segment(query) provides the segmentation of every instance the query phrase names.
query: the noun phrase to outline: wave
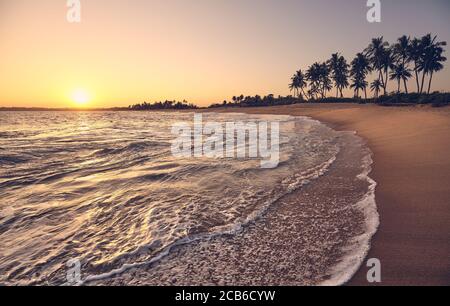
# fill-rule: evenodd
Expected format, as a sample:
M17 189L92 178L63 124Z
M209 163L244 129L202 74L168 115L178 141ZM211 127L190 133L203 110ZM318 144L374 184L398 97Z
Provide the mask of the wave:
M97 281L110 278L116 275L121 274L130 269L153 264L159 261L168 255L169 255L172 249L178 246L186 245L201 240L209 240L219 236L232 235L236 235L246 228L249 224L258 220L269 208L273 204L288 193L292 192L315 179L325 174L328 169L336 159L336 155L329 159L329 160L322 164L307 170L283 181L288 187L285 193L281 194L276 197L269 200L264 204L260 210L248 215L244 221L240 223L224 226L212 234L202 234L181 239L164 248L159 254L149 260L142 262L128 263L123 265L119 268L97 275L88 275L79 285L84 285L90 282ZM144 246L132 253L125 254L122 256L128 256L133 255L142 251L142 249L148 249L152 246Z
M333 267L331 271L331 278L319 284L321 286L336 286L343 285L350 281L360 268L367 256L371 247L371 240L378 230L380 222L380 217L377 208L375 194L377 183L369 176L372 170L371 164L373 164L372 153L369 149L365 149L365 156L363 160L363 171L358 177L358 179L368 182L369 184L368 190L361 200L354 204L355 207L363 212L365 219L365 231L363 234L353 238L353 239L347 247L347 251L340 263Z
M170 144L166 143L158 142L145 141L143 142L133 142L122 147L118 148L104 148L95 152L94 155L100 156L109 155L121 154L128 153L141 153L147 151L145 150L151 149L157 147L170 147Z
M335 164L340 153L339 133L310 118L286 116L260 116L208 114L205 118L220 122L254 120L278 120L282 122L279 166L275 169L260 169L259 161L250 159L177 159L170 155L171 123L192 120L192 114L115 113L111 114L91 113L83 115L59 113L37 122L30 119L26 130L39 130L41 137L27 140L25 146L23 139L0 140L0 144L6 151L4 162L9 160L10 164L0 170L0 187L5 193L0 209L14 204L14 215L2 220L0 215L2 241L10 251L4 256L0 255L0 282L29 284L32 275L40 275L31 282L61 284L65 276L65 261L78 257L84 264L85 284L109 279L124 273L130 269L160 263L181 246L191 247L196 244L230 236L238 238L262 222L282 198L323 177ZM348 253L348 264L335 267L334 278L328 282L338 283L346 279L359 261ZM368 236L355 238L350 249L361 255ZM373 208L370 193L361 201ZM369 161L366 173L361 174L361 180L369 180ZM20 163L14 156L25 159L32 155L31 160ZM372 218L367 207L367 224ZM18 257L21 263L13 265ZM34 237L26 240L21 237Z

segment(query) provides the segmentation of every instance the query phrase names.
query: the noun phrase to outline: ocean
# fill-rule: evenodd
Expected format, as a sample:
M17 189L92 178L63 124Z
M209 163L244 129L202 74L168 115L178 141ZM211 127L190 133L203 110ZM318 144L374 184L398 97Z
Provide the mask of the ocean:
M68 283L67 271L73 268L73 262L79 262L79 285L107 284L116 285L340 285L348 281L362 263L370 247L370 241L377 229L379 221L375 198L376 183L369 177L372 160L370 151L363 140L352 132L338 132L315 120L304 117L209 113L203 115L204 121L227 122L250 122L277 121L280 126L280 159L276 168L264 169L257 158L239 158L175 157L170 149L175 137L171 130L177 122L193 122L194 113L158 112L0 112L0 285L63 285Z

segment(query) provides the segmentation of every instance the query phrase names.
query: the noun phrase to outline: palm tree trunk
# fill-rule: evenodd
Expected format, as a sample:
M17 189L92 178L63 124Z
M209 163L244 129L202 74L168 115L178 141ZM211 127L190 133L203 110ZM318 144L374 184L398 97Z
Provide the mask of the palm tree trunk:
M397 93L400 94L400 85L401 83L399 78L398 83L398 89Z
M303 88L301 88L302 93L304 97L308 97L307 96L305 93Z
M381 82L383 89L385 85L384 84L384 77L381 69L380 68L379 74L379 78L381 81Z
M403 80L404 81L404 85L406 94L408 94L408 91L406 79L405 77Z
M423 92L425 77L426 74L424 70L422 77L422 82L421 82L422 84L421 85L420 94L424 93Z
M430 94L432 81L433 77L433 71L431 71L430 76L428 90L428 94Z
M388 69L385 70L386 77L384 85L384 94L387 95L387 90L388 92L387 88L388 82Z
M367 100L367 88L364 88L365 100Z
M386 88L385 84L384 75L382 69L380 69L379 75L380 75L379 77L381 81L381 86L383 89L384 95L386 95Z
M420 90L419 78L419 74L417 68L417 64L414 69L416 78L417 92L418 94Z

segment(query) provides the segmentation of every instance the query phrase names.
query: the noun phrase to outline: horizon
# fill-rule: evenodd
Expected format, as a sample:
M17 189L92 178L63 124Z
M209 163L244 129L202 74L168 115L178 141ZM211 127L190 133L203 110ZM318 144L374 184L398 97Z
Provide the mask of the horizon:
M450 2L443 0L424 1L382 0L382 23L368 23L366 0L332 1L301 1L287 0L282 2L270 0L225 1L221 0L188 2L177 0L130 1L126 4L102 0L81 1L81 23L69 23L66 19L67 12L66 1L44 0L37 3L24 0L0 0L0 46L2 53L0 60L0 108L46 108L95 109L125 107L138 103L171 100L186 101L204 107L238 95L250 96L271 94L285 96L291 95L288 87L292 74L299 69L305 70L312 63L329 59L332 53L341 52L349 63L357 53L363 51L374 37L382 36L392 44L403 34L416 38L432 32L441 41L450 41L450 22L447 17L450 10ZM445 68L435 76L433 91L450 92L450 70ZM389 92L395 90L394 80L390 82ZM346 89L345 96L351 95L351 89Z

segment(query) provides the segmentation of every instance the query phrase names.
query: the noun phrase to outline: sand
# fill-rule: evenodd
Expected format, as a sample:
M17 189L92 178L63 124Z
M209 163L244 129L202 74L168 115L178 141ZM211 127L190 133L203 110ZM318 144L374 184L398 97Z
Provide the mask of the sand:
M304 115L320 120L338 130L353 130L366 139L374 155L373 171L371 175L378 183L376 198L381 220L381 225L373 240L368 258L377 258L382 262L382 285L450 285L450 107L438 109L426 106L408 107L382 107L374 105L339 104L306 104L290 106L255 108L232 108L221 110L227 112L244 112L248 113ZM348 285L369 285L366 279L367 268L364 264Z

